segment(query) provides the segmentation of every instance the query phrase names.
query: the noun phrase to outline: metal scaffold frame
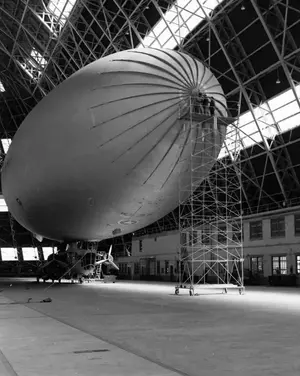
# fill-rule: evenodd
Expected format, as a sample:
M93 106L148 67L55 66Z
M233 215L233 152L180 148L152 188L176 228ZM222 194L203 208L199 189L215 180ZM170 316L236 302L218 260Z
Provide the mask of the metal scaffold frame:
M180 248L178 253L179 265L179 279L178 284L175 288L175 293L179 295L179 289L188 287L190 295L194 295L196 289L219 289L226 294L229 288L238 289L240 294L244 293L244 287L243 262L244 264L242 233L242 211L241 152L242 146L237 121L234 126L235 131L230 132L231 137L225 139L224 144L227 156L218 158L228 123L232 125L235 119L228 117L223 117L218 114L210 114L208 110L195 106L195 98L191 97L189 112L179 116L184 132L189 132L190 152L190 163L187 171L183 172L179 180L179 214Z

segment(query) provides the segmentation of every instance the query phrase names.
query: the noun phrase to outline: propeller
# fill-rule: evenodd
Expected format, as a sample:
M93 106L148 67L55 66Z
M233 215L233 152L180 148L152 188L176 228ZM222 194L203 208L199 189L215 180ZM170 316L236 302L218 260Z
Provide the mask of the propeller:
M95 265L99 265L102 264L107 263L114 267L115 269L119 270L119 267L115 264L113 260L114 260L112 255L111 254L112 250L112 246L111 244L109 251L106 255L106 256L107 257L102 260L96 262Z

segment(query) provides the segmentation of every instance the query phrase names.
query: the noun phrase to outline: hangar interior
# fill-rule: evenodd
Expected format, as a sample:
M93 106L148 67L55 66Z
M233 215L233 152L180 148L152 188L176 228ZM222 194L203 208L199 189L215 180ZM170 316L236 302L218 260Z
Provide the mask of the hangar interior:
M223 88L231 115L235 120L227 128L227 137L216 162L220 166L238 145L240 185L233 184L228 195L237 196L241 190L241 211L244 223L238 230L243 240L245 277L253 283L297 284L300 271L299 225L300 201L300 175L298 150L300 137L300 64L299 60L300 40L300 3L296 0L77 0L24 0L13 1L1 0L0 5L0 83L1 166L15 133L26 116L47 93L81 68L100 58L122 50L145 47L174 49L195 56L209 67ZM134 233L102 242L98 249L105 249L111 244L120 266L120 278L171 280L175 279L179 268L178 249L180 242L180 205L174 211L155 223ZM0 221L1 273L14 274L31 273L35 266L46 258L58 244L45 240L40 244L31 234L15 221L8 211L2 195ZM186 233L186 247L193 247L196 228ZM212 182L214 170L203 184ZM232 232L226 228L226 238L232 236Z

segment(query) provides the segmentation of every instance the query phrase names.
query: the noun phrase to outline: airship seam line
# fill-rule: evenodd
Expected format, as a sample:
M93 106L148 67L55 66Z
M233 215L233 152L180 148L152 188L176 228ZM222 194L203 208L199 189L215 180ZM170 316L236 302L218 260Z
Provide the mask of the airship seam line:
M171 113L168 117L163 119L158 125L149 132L141 138L133 145L116 158L113 162L117 161L120 157L121 157L127 152L137 145L139 143L146 138L152 133L159 127L167 120L171 118L174 114L175 113Z
M202 73L201 79L200 82L201 88L203 85L203 83L202 82L206 74L207 69L206 65L203 65L204 69Z
M176 119L167 130L162 136L158 142L141 158L139 162L135 164L133 168L126 174L128 176L139 164L143 162L143 161L156 147L159 143L167 134L173 127L176 123L178 119ZM176 111L172 113L174 114L178 111Z
M194 80L194 72L192 70L189 59L188 59L185 57L179 52L179 54L187 64L189 68L191 75L189 76L188 73L189 72L186 72L187 74L191 79L191 82L192 86L196 86L197 84Z
M143 51L143 55L149 56L154 58L165 64L170 67L176 72L180 75L185 79L185 78L180 70L178 69L173 65L169 63L163 59L149 53L144 53ZM135 53L140 53L137 51L132 51ZM183 68L182 65L177 62L182 68ZM187 80L186 79L187 83L192 83ZM185 73L187 72L183 69ZM191 72L192 74L193 76L193 72Z
M110 122L110 121L115 120L119 118L121 118L126 115L133 113L145 108L151 107L151 106L167 102L171 99L164 99L166 100L162 100L155 102L154 102L149 105L148 104L134 109L121 114L114 117L106 120L100 123L99 123L92 127L90 128L92 129ZM176 103L177 104L181 102Z
M167 88L174 89L178 90L178 85L177 87L169 85L160 84L154 83L134 82L130 83L123 83L115 84L105 85L95 88L91 89L91 91L95 91L100 90L107 88L119 87L130 86L135 86L150 87L154 87L152 86L158 87L162 87Z
M179 77L175 75L166 69L162 68L163 67L158 67L152 64L143 62L136 61L129 59L115 59L111 61L121 62L125 62L142 65L148 67L155 69L161 72L163 72L171 76L176 79L183 84L186 89L188 81L186 83L179 79Z
M206 86L206 90L211 90L212 88L219 87L219 85L218 84L214 84L210 86ZM210 93L211 95L211 92Z
M133 125L129 128L115 136L103 143L98 146L99 147L101 147L112 141L126 133L126 132L131 130L137 126L141 124L147 120L148 120L155 117L156 116L164 112L170 108L173 107L173 104L169 106L164 108L158 112L155 113L146 118L143 119L137 123Z
M210 92L210 94L218 95L224 98L225 101L226 99L226 95L224 93L218 92ZM213 85L212 87L216 86L217 85Z
M179 155L173 167L169 173L165 181L161 187L160 189L162 189L165 185L169 179L172 174L174 170L178 165L179 161L182 156L187 145L188 140L190 136L191 128L189 127L183 146ZM182 129L184 125L185 124L182 124Z
M192 59L193 62L195 66L196 72L196 81L198 87L199 84L199 69L198 64L197 64L195 59Z
M151 77L163 79L163 80L168 81L178 86L183 89L186 89L186 85L179 83L177 82L179 81L174 81L168 77L162 76L158 74L149 73L141 71L135 71L140 75L149 76ZM122 70L123 71L114 72L116 71L102 73L108 75L114 75L117 73L125 73L130 74L134 73L132 71ZM153 84L156 85L156 83ZM125 85L127 84L122 84Z
M120 98L106 102L101 103L90 107L90 109L95 109L108 104L120 102L124 100L131 99L135 99L135 98L152 96L163 95L176 95L178 98L178 91L176 92L161 92L149 93L145 93L129 96Z
M176 141L180 135L181 133L181 129L179 128L176 135L173 140L172 142L163 156L160 161L152 172L144 182L143 184L146 184L147 182L154 174L165 159L167 155L168 155L170 151L173 147Z
M210 80L214 78L213 72L212 74L210 71L210 75L203 84L203 86L205 86L210 82L208 81L212 81ZM213 87L217 85L215 85L210 86Z
M191 81L189 76L187 72L181 62L177 59L171 54L170 55L167 51L163 50L164 51L160 51L163 53L173 60L174 61L179 65L180 65L184 73L186 74L187 78L187 82L193 86L193 82ZM159 51L161 50L155 49Z

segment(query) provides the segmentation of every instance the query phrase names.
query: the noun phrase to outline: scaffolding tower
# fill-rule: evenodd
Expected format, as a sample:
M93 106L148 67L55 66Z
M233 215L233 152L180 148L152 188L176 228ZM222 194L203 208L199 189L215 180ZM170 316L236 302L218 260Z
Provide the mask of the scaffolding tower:
M196 106L194 98L191 97L189 111L179 114L183 132L189 132L189 162L188 171L183 172L179 180L179 211L180 247L178 254L179 263L178 284L175 288L175 293L179 294L180 288L188 288L190 295L195 295L195 288L208 291L217 290L227 293L228 289L238 289L240 294L244 293L243 274L243 269L242 208L241 161L241 142L238 127L238 120L230 117L222 117L220 113L212 114ZM224 158L218 158L222 143L226 151ZM225 142L226 128L231 123L230 137L227 136Z

